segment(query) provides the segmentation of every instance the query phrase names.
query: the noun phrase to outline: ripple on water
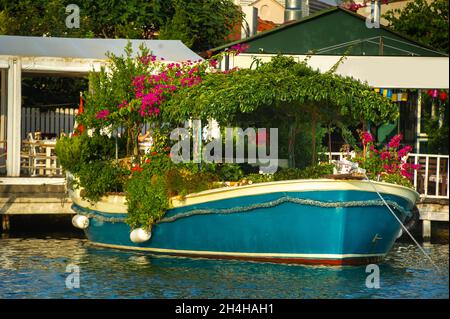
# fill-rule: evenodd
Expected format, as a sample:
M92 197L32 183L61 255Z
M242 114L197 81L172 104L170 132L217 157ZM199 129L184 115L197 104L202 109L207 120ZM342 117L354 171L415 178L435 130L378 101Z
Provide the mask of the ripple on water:
M271 264L248 262L165 257L138 252L123 251L92 247L85 239L63 238L9 238L0 240L0 298L448 298L448 272L449 258L448 245L431 245L424 247L443 272L436 272L416 246L408 244L396 244L384 262L380 264L380 289L368 289L365 284L367 274L365 266L351 267L333 267ZM70 264L80 266L80 289L66 289L66 267Z

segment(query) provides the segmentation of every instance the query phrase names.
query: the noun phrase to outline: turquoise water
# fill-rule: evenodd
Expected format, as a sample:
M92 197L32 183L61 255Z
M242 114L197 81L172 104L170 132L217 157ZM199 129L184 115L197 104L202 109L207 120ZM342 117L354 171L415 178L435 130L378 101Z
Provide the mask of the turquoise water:
M114 250L94 247L82 238L51 237L43 238L0 238L0 298L449 298L449 245L436 244L425 246L426 250L441 269L441 272L435 271L416 246L408 243L397 243L383 263L379 264L380 274L380 288L367 288L365 283L367 275L365 266L357 267L334 267L268 264L248 262L163 257L159 257L145 253ZM70 289L66 287L68 265L79 266L79 288Z

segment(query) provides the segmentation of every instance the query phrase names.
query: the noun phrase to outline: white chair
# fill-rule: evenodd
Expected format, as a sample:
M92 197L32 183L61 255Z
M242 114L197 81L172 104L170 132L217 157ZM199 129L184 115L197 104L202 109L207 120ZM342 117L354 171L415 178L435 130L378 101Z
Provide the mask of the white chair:
M41 149L39 145L39 141L38 141L33 138L33 134L30 132L28 135L29 146L30 154L30 176L44 175L44 173L46 166L46 153L41 151ZM38 172L39 174L36 173Z

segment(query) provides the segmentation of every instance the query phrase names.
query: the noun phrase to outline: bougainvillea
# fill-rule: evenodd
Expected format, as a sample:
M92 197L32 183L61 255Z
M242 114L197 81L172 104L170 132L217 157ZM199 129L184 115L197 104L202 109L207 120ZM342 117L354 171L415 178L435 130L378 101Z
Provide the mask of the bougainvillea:
M116 56L109 53L110 63L108 68L103 68L98 72L90 74L91 89L86 94L86 111L77 118L78 122L87 127L100 130L109 127L113 129L124 129L128 138L127 149L127 155L139 156L137 144L138 135L145 123L151 124L154 131L164 122L161 118L163 112L162 105L179 89L187 90L201 83L203 78L207 72L216 67L222 58L220 54L213 57L209 60L203 60L175 62L168 62L162 57L155 56L147 48L141 47L137 57L134 57L130 44L127 44L124 56ZM237 45L223 54L238 54L244 51L249 46L243 45Z
M412 164L407 162L407 156L412 151L412 147L408 145L400 148L402 138L402 134L395 135L382 149L378 150L377 149L374 144L374 139L370 132L364 131L360 131L359 133L363 149L356 157L355 160L362 168L366 169L368 177L375 180L382 180L399 183L406 186L411 186L411 179L414 175L414 170L420 169L420 164Z

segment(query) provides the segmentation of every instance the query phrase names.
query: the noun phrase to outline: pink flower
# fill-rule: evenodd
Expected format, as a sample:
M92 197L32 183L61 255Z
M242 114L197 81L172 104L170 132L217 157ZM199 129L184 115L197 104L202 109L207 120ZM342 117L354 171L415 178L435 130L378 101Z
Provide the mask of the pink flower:
M212 59L212 60L209 61L209 65L214 68L216 68L218 64L217 60Z
M105 109L100 111L96 114L96 118L99 119L103 119L107 117L110 113L111 112L107 109Z
M412 147L408 145L404 147L398 151L398 157L401 158L405 157L412 149Z
M119 104L118 108L122 108L126 106L128 103L126 100L123 100L121 104Z
M401 169L403 170L400 170L401 175L407 178L409 178L413 177L413 174L407 171L408 170Z
M383 164L383 169L388 173L392 173L393 171L392 167L386 164Z
M396 148L400 146L400 143L403 137L402 134L398 134L394 136L388 144L388 147L391 148Z
M370 132L367 131L365 132L361 135L361 137L363 145L368 145L366 144L370 143L374 141L374 139Z
M385 151L381 152L380 156L382 160L389 160L391 157L391 155L389 151Z
M241 53L246 52L250 47L250 45L246 44L237 44L231 47L231 51L234 51L236 56L240 54Z

